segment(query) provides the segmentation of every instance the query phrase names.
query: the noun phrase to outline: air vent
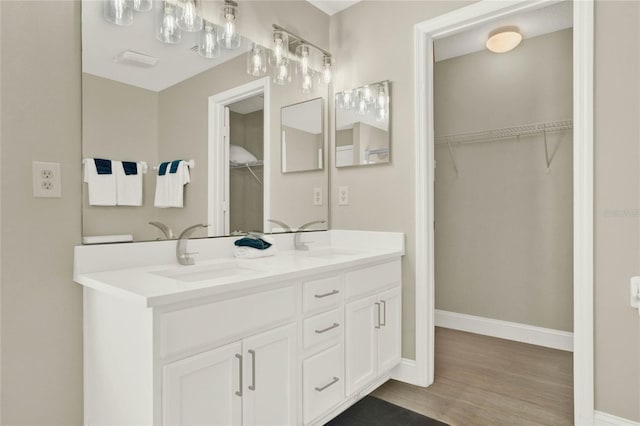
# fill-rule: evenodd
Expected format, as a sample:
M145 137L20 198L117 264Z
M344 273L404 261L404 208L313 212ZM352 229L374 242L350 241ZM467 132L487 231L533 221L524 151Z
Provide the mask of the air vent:
M198 45L194 45L194 46L189 49L194 52L198 52Z
M158 58L137 52L129 50L125 50L117 55L113 58L114 62L136 66L146 68L152 67L156 65L160 58Z

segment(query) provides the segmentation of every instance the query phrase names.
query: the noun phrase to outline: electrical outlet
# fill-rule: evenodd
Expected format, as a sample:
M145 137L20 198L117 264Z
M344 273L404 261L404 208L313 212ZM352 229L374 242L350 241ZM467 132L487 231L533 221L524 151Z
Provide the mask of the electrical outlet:
M340 186L338 189L338 205L349 205L349 187L347 186Z
M32 163L33 175L33 196L37 198L61 198L61 170L60 163L41 162L35 161Z
M322 187L314 187L313 190L313 205L316 206L322 206L323 204Z

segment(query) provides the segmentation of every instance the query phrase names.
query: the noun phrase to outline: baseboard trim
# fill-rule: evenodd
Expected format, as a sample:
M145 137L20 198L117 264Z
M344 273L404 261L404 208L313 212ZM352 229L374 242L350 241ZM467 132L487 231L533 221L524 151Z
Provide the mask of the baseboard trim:
M616 416L596 410L594 413L594 425L597 426L640 426L640 423L629 420Z
M405 359L407 358L402 358L400 364L393 369L391 373L391 378L406 383L414 385L419 385L418 383L417 364L415 360Z
M523 324L492 319L446 311L439 310L435 310L435 325L441 327L506 339L526 343L562 350L567 351L573 351L573 333Z

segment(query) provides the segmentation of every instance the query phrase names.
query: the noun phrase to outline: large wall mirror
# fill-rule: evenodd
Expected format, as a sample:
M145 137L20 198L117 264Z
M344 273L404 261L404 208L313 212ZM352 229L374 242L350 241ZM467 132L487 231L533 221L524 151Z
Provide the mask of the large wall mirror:
M319 98L283 107L281 113L281 133L282 167L282 173L322 170L324 158L324 117L323 99Z
M321 165L326 163L326 122L316 140L314 164L319 165L314 173L284 174L281 168L280 124L282 108L315 99L319 102L321 115L326 114L327 87L318 84L309 93L303 93L295 82L280 86L269 81L268 99L261 93L228 105L230 131L225 155L229 156L225 174L213 172L209 169L210 141L215 124L211 110L211 98L257 80L246 72L246 54L251 41L242 37L240 49L222 51L217 59L207 59L197 54L197 33L183 32L181 43L173 45L165 44L155 38L155 12L136 13L132 26L118 26L104 20L102 2L82 0L83 82L83 159L97 158L147 163L148 167L143 179L142 206L108 206L90 205L86 183L83 183L83 236L133 235L133 241L147 241L166 238L162 231L148 222L163 223L171 229L174 236L190 225L209 222L211 188L223 179L229 192L222 206L229 218L223 232L198 231L194 236L199 237L257 231L269 233L282 231L272 220L284 223L294 230L302 224L315 220L327 220L328 170ZM184 186L183 208L159 208L154 206L158 164L179 159L193 161L193 167L189 168L190 182ZM218 19L218 2L210 2L211 15ZM319 202L313 198L319 187L324 198ZM207 2L203 2L203 15L207 16Z
M379 82L339 92L335 96L335 149L336 167L360 166L384 163L390 163L390 94L388 81Z

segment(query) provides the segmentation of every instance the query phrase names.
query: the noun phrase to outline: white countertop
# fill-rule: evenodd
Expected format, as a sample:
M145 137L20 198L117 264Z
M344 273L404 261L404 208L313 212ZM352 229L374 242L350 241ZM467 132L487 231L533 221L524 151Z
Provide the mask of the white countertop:
M189 243L222 255L197 259L195 265L186 266L180 265L175 261L175 241L169 241L99 246L77 246L73 280L84 286L148 307L157 306L261 286L279 282L293 280L314 274L328 273L334 270L355 267L397 258L405 253L403 235L398 233L381 233L361 231L327 231L323 233L313 233L315 238L323 240L321 246L313 246L308 252L292 250L286 239L293 238L291 234L279 236L278 247L283 247L275 256L253 259L242 259L229 256L236 238L222 238L194 240ZM171 250L174 258L171 262L153 264L145 253L161 249L163 258L166 250ZM240 272L214 278L207 278L209 270L214 277L220 268L226 271L236 268ZM136 256L140 257L137 263Z

